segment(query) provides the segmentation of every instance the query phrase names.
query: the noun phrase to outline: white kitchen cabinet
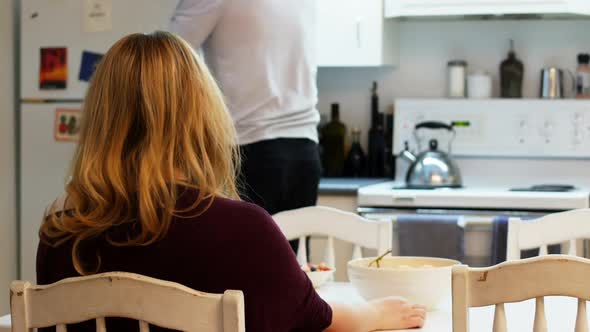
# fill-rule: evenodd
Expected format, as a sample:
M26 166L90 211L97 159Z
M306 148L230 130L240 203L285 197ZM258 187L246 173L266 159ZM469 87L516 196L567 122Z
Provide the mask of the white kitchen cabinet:
M398 58L398 36L397 21L384 18L384 5L383 0L317 0L317 62L319 67L361 67L384 66L396 66Z
M590 1L586 0L385 0L385 15L386 17L443 16L495 15L509 15L519 14L550 15L548 16L558 15L563 16L590 15Z

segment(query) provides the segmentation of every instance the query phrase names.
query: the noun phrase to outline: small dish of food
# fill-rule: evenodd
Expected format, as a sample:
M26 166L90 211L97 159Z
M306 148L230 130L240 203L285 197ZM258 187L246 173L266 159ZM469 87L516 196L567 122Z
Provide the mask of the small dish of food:
M307 266L301 266L302 270L305 272L312 283L314 288L318 288L327 282L333 280L334 273L334 269L327 266L323 263L317 265L309 263L308 262Z

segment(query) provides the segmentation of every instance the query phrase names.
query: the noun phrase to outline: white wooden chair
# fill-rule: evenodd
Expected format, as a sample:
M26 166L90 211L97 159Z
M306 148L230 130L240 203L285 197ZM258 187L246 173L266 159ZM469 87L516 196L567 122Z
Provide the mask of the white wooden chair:
M245 332L244 301L242 292L229 290L222 294L210 294L196 291L176 283L159 280L135 274L120 272L112 272L85 277L69 278L47 286L36 286L24 281L14 281L11 286L11 302L12 332L32 332L34 328L56 326L56 332L66 332L66 324L96 319L96 332L106 332L105 317L122 317L138 320L140 332L149 332L149 324L182 331L207 332Z
M505 262L496 266L485 268L470 268L464 265L458 265L453 268L452 279L453 332L467 332L469 324L468 311L470 307L478 307L495 305L493 332L507 332L504 303L518 302L534 298L541 298L545 296L566 296L578 298L578 305L575 332L588 332L588 326L586 308L586 301L590 299L590 260L578 257L566 255L548 255L522 260ZM536 306L533 332L547 332L543 302L538 301Z
M551 244L568 243L566 253L575 256L582 254L578 248L580 239L590 238L590 209L579 209L565 212L550 214L536 220L530 221L523 221L518 218L512 218L509 220L507 244L507 260L511 260L520 259L522 250L540 248L540 255L546 255L548 251L547 246Z
M331 267L335 267L334 238L349 242L354 244L353 259L362 257L361 248L377 249L378 254L382 254L391 249L392 235L392 223L388 221L377 221L364 218L356 214L324 206L313 206L277 213L273 217L288 240L299 239L300 244L305 243L306 236L318 235L327 237L327 243L324 258L325 263ZM307 263L306 245L299 245L297 256L299 262L302 266Z
M526 221L519 218L510 218L508 226L507 251L507 260L517 260L521 258L521 251L524 250L539 248L539 255L543 256L548 254L548 246L554 244L562 244L562 253L567 253L568 255L577 256L583 253L578 248L583 247L583 243L581 239L590 238L590 209L578 209L564 212L549 214L538 219ZM541 297L536 299L536 304L537 310L542 310L542 315L536 315L535 326L544 327L546 324L544 310L538 308L544 308L544 299Z

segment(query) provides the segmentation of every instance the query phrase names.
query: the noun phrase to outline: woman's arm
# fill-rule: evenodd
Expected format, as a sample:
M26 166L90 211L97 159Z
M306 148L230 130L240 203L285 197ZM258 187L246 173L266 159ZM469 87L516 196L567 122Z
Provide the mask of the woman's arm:
M389 330L404 329L422 327L425 321L426 311L424 306L418 305L412 305L402 299L394 297L390 297L373 301L364 304L352 306L343 304L330 303L332 310L332 323L326 332L366 332L380 330Z
M386 329L402 329L422 326L425 315L425 307L415 306L402 299L391 297L352 306L340 304L329 304L319 297L311 282L298 264L294 253L278 226L266 212L258 207L248 205L249 209L241 211L233 229L227 236L236 235L225 241L233 244L232 248L238 251L234 254L239 263L236 269L249 278L239 277L245 294L246 308L246 317L251 317L250 323L261 321L262 325L257 327L256 331L287 331L294 330L312 332L328 331L333 332L367 332ZM251 323L250 327L257 326Z

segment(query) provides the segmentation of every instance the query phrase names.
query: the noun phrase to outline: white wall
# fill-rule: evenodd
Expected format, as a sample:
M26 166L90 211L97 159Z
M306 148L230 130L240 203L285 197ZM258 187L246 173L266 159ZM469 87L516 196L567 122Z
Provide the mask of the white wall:
M5 314L9 312L9 296L8 287L10 283L16 276L16 244L15 175L14 161L15 156L14 115L14 79L13 42L14 34L13 23L13 0L0 0L0 134L0 314Z
M525 66L525 82L523 92L526 97L536 97L538 93L540 69L545 66L559 66L575 70L577 52L590 52L590 20L552 20L503 21L419 21L401 22L400 27L400 68L320 69L318 76L319 95L320 99L318 107L322 113L329 114L329 104L336 101L341 103L341 117L348 127L359 126L362 130L365 143L369 124L370 110L370 96L369 89L372 81L377 80L380 84L382 111L397 97L441 97L445 95L446 83L446 62L451 59L461 58L468 61L470 68L484 69L493 74L496 84L494 93L498 93L498 70L500 62L506 58L510 39L515 39L517 54Z

